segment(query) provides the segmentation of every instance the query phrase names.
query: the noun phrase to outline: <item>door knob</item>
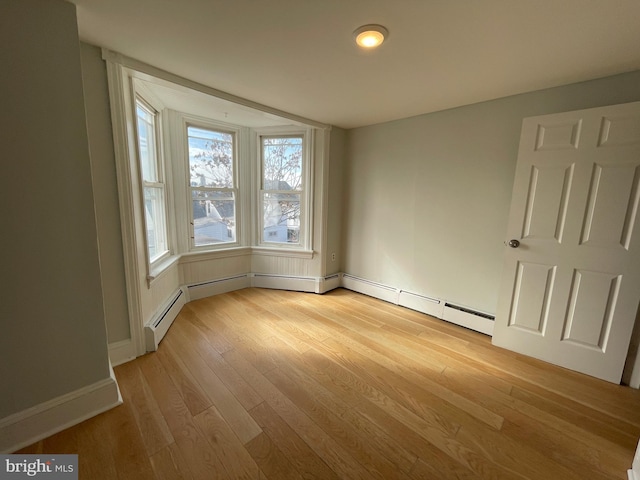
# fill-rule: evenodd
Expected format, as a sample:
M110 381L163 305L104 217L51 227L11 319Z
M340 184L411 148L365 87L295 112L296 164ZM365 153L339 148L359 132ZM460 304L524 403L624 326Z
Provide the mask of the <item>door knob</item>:
M515 239L511 239L508 243L508 247L509 246L513 248L518 248L520 244L520 242L519 241Z

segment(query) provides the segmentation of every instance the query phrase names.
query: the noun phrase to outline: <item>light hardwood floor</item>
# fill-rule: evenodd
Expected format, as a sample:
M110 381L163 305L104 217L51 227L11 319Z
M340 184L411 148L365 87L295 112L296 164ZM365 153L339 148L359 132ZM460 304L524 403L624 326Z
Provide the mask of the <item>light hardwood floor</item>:
M341 289L320 295L257 289L247 289L187 303L157 351L115 369L125 404L20 451L24 453L79 453L80 479L213 479L217 478L278 479L590 479L625 479L640 432L640 391L607 383L490 346L489 337L378 300Z

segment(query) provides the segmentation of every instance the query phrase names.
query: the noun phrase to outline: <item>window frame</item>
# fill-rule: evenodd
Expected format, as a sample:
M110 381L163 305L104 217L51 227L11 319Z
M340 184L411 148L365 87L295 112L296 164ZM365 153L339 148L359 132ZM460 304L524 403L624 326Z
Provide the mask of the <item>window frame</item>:
M254 216L255 234L253 240L254 248L273 250L312 251L312 228L313 162L313 137L311 129L295 127L273 127L255 129L256 147L256 166L254 180L256 200L254 204L255 212ZM264 240L264 207L263 200L266 193L282 193L283 191L264 188L264 158L263 138L302 138L301 189L294 191L300 195L299 237L298 242L268 242Z
M247 214L244 210L244 205L242 187L242 163L241 159L243 135L242 129L234 125L226 124L208 119L196 117L177 112L181 119L182 155L182 169L184 176L182 187L185 191L183 197L185 201L184 205L186 221L185 225L186 236L185 241L188 252L204 252L237 248L243 244L244 232L244 219ZM207 187L195 187L191 186L189 150L189 127L232 135L233 143L233 188ZM195 245L195 232L193 202L193 190L222 191L231 191L234 195L235 240L231 242L223 242L200 245Z
M169 206L169 192L167 186L167 180L165 168L162 130L163 117L161 111L155 107L143 94L136 90L133 96L133 116L135 124L135 148L137 159L136 165L138 176L142 218L144 244L148 278L154 278L153 272L165 262L172 254L171 228ZM150 251L150 247L148 235L148 224L146 212L146 193L147 189L159 190L162 195L161 203L162 207L162 223L164 250L152 257ZM139 132L140 124L137 110L139 106L154 118L152 126L155 156L154 161L156 173L156 181L148 181L144 176L142 161L141 145Z

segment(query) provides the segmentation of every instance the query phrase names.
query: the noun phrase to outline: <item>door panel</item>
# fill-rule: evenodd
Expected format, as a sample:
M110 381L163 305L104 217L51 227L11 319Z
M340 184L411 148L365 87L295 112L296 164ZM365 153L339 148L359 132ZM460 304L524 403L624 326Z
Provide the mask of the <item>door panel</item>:
M640 117L636 114L632 113L626 115L602 116L601 128L598 142L598 146L618 146L631 145L640 143Z
M569 306L564 325L562 340L566 342L570 342L590 348L594 348L604 352L611 324L612 315L615 310L621 277L599 272L581 271L575 270L570 293Z
M514 290L512 309L508 325L538 334L544 335L546 325L548 318L548 307L555 277L555 266L526 263L519 263ZM526 296L521 292L527 291Z
M571 119L567 121L549 118L539 122L537 126L536 144L535 151L550 150L573 149L578 147L581 129L581 119Z
M520 240L519 248L505 247L503 278L493 338L494 344L617 383L621 378L631 333L640 301L640 245L635 231L640 195L640 102L630 104L524 119L510 214L507 240Z
M637 195L637 173L638 169L635 165L595 164L590 184L588 204L585 218L581 243L604 247L628 249L632 227L630 223L634 220L638 202Z
M531 184L529 188L528 199L522 237L527 238L535 237L555 240L561 242L565 224L567 200L568 200L573 172L573 166L555 165L551 166L534 166L531 175Z

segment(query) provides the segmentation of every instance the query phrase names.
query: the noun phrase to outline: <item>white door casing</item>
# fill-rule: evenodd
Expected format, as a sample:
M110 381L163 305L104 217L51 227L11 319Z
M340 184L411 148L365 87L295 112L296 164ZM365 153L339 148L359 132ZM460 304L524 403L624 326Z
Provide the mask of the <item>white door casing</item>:
M502 283L493 336L493 344L615 383L620 382L640 299L640 234L636 224L640 191L640 102L544 116L527 118L523 122L505 249ZM511 239L519 241L517 248L507 246Z

